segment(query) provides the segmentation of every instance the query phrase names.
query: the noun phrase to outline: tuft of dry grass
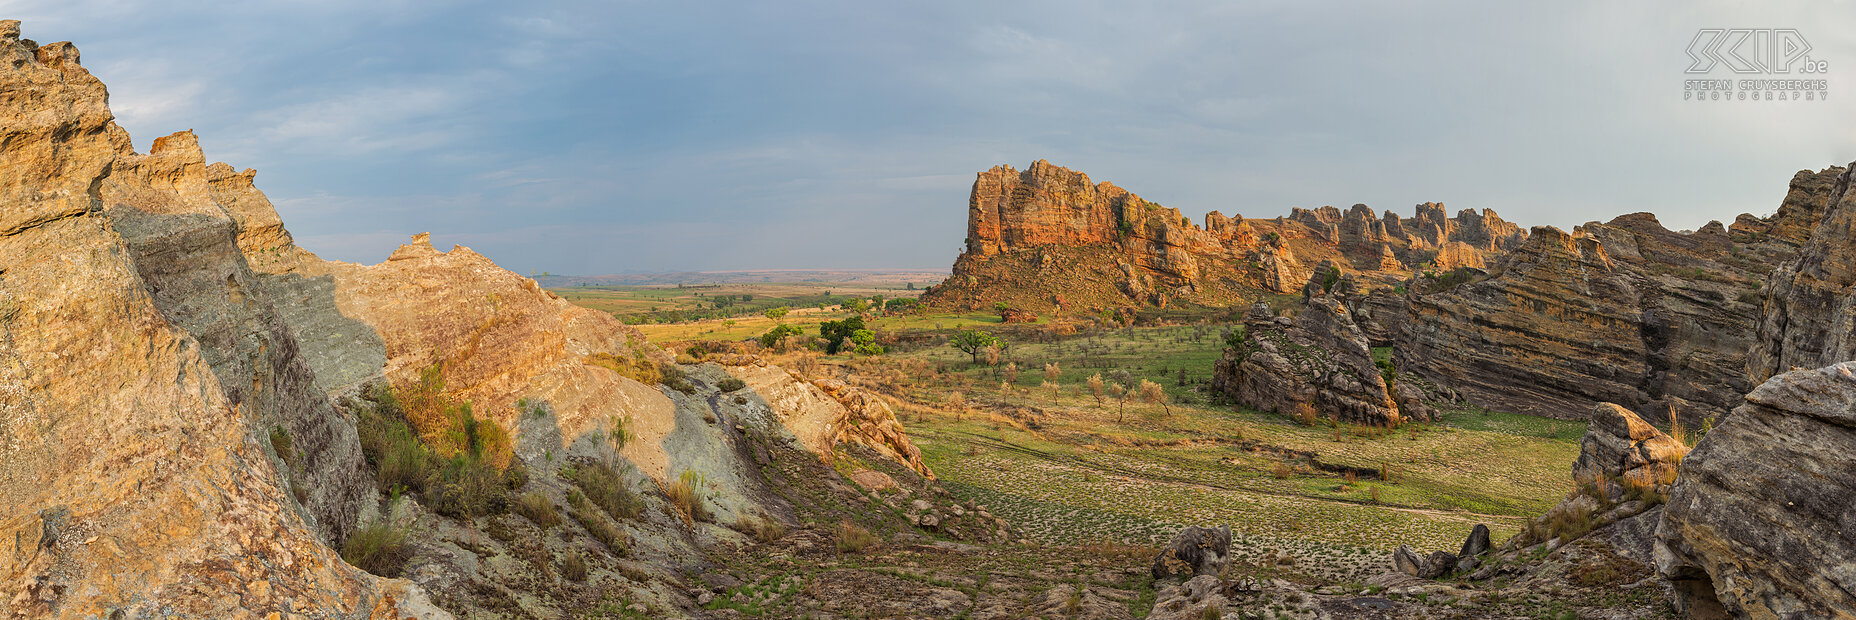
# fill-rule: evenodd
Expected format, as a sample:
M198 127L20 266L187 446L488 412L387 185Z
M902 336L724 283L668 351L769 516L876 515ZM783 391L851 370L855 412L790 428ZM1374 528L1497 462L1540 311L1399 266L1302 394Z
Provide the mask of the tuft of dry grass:
M665 490L666 496L688 525L698 521L710 521L712 516L706 505L706 480L701 473L693 470L686 470L679 475L678 480L668 485Z
M542 493L537 491L531 491L518 497L514 507L516 512L527 518L538 526L545 530L559 524L561 520L552 500Z
M585 561L577 550L570 550L562 562L561 574L570 581L579 582L585 581L588 575L588 571Z
M746 515L741 515L733 528L764 544L779 540L787 535L787 528L777 521L766 517L753 517Z
M835 537L837 549L843 553L857 553L876 546L879 541L875 534L864 528L847 520L839 522L835 529Z

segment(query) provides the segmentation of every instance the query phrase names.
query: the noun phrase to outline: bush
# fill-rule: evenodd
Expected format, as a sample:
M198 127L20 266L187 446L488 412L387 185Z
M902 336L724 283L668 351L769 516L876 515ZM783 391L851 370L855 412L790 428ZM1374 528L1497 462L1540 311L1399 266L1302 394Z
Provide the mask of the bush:
M843 553L857 553L873 547L879 542L876 536L868 530L847 520L838 522L835 533L837 549Z
M784 324L779 324L759 337L759 342L763 348L775 348L788 336L804 334L804 330L798 327Z
M730 376L722 379L717 382L716 387L723 392L733 392L746 387L745 382L738 378Z
M949 345L971 356L973 363L977 364L980 360L980 356L991 347L999 346L1001 342L997 337L987 332L978 330L965 330L950 338Z
M659 371L662 378L662 384L685 394L692 394L695 390L694 385L689 382L686 374L681 367L673 364L659 364Z
M272 446L279 457L287 463L291 463L294 457L293 443L287 431L280 426L274 426L269 435Z
M368 524L352 533L342 546L341 556L347 563L373 574L390 578L398 577L405 563L410 557L410 550L406 545L408 534L407 529L394 527L383 518Z
M855 316L839 321L828 321L820 324L820 336L827 341L826 354L838 354L847 340L853 340L853 335L858 331L868 332L861 316ZM870 340L874 340L873 334Z
M642 511L644 505L627 486L621 476L604 463L595 461L562 471L562 475L570 480L596 505L616 519L636 519Z
M685 470L679 476L678 480L670 484L665 491L666 495L688 524L699 521L707 521L712 518L706 506L706 481L701 473L693 470Z
M520 496L515 503L515 512L527 518L543 529L548 529L560 523L560 518L552 501L542 493L531 491Z

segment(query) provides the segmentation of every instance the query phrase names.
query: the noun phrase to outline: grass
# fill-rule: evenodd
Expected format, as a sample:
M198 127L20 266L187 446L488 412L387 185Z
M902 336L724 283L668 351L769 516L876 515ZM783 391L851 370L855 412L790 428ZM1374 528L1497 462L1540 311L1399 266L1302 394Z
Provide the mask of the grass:
M666 486L665 492L671 503L687 524L703 521L710 521L712 517L706 504L706 481L701 473L693 470L686 470L679 475L677 480Z
M601 515L600 511L586 495L576 488L568 493L569 518L580 524L590 536L602 544L615 555L623 556L629 553L630 540L606 517Z
M392 389L378 383L365 394L371 406L361 407L357 428L364 456L376 471L376 482L382 492L391 495L407 490L418 495L419 502L435 512L449 516L466 517L500 513L507 509L509 490L526 483L526 470L510 465L507 443L485 438L504 437L496 424L453 418L458 435L445 440L450 448L435 446L409 422L402 397L406 389ZM415 396L426 401L421 406L434 407L469 416L468 408L451 407L443 401L442 392Z
M552 500L542 493L537 491L531 491L518 497L514 505L514 511L528 519L535 524L545 530L560 524L561 520Z
M848 521L840 521L834 530L834 539L838 550L842 553L860 553L877 545L879 541L875 534L863 527Z
M394 526L384 518L368 524L353 532L343 544L341 551L342 558L349 564L379 576L391 578L398 577L405 563L411 556L411 551L407 544L409 533L408 529Z
M643 503L628 487L619 473L603 462L593 461L562 469L562 476L573 482L589 500L615 519L634 520L638 518L643 509Z

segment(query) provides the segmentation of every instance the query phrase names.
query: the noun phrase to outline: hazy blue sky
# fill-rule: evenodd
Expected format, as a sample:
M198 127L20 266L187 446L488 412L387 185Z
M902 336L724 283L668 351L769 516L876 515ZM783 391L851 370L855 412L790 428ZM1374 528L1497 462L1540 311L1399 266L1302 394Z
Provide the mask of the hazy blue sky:
M958 253L972 175L996 164L1049 159L1198 217L1208 210L1270 218L1296 206L1366 204L1407 214L1416 202L1495 209L1513 222L1566 226L1632 211L1653 210L1673 229L1774 209L1792 172L1856 159L1856 7L1847 2L1781 6L1768 3L1431 3L1191 2L1135 10L1101 2L411 2L396 0L213 3L64 0L0 0L0 18L22 18L26 38L76 41L90 70L111 86L113 108L142 151L159 135L195 128L210 158L260 170L258 180L302 245L329 258L376 263L409 234L429 230L441 248L464 243L514 270L582 274L645 270L841 267L945 268ZM1683 101L1688 46L1704 28L1796 28L1828 66L1829 101Z

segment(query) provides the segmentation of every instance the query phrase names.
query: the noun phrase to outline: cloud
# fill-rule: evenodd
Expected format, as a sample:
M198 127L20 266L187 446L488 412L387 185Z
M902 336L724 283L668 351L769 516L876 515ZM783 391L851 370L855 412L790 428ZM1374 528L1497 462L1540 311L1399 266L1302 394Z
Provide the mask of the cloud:
M975 171L1047 158L1195 215L1211 210L1268 218L1294 207L1362 203L1406 213L1417 202L1443 200L1453 208L1495 208L1513 222L1565 226L1647 209L1678 229L1776 207L1792 171L1856 159L1847 64L1856 61L1856 34L1830 27L1856 16L1850 4L1570 3L1543 7L1440 1L1408 3L1182 2L1147 11L1099 1L997 3L694 3L571 1L532 3L365 1L218 4L27 0L0 9L26 20L27 37L77 40L88 64L111 86L115 111L141 144L177 129L196 128L209 157L261 169L260 182L304 246L342 260L378 261L407 235L426 230L470 246L515 269L569 273L762 267L920 267L950 264L963 233L967 192ZM1832 101L1706 105L1680 101L1686 46L1698 27L1798 27L1831 66Z

